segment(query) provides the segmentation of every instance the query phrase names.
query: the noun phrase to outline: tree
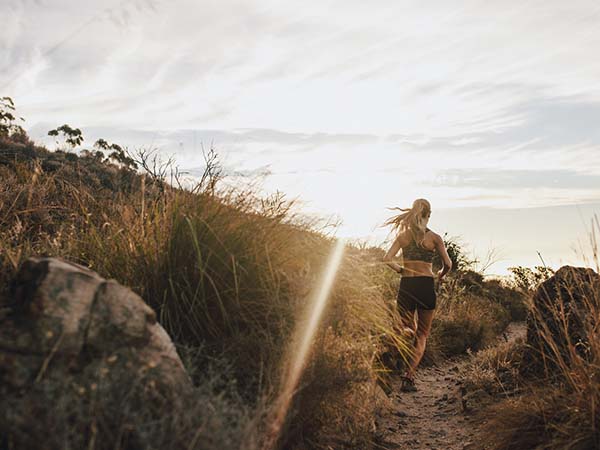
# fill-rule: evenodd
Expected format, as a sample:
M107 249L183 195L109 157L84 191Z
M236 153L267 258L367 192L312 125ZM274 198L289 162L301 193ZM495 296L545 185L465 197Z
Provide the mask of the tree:
M125 167L129 169L137 169L137 165L133 158L130 157L122 147L117 144L108 142L101 138L95 142L94 147L100 150L105 151L109 151L110 153L107 159L109 159L121 164Z
M48 130L48 135L57 137L61 133L65 139L65 143L74 148L80 145L84 140L81 130L78 128L72 128L67 123L57 128L49 131ZM58 146L58 140L57 143Z
M13 101L11 97L6 96L1 98L0 99L0 137L9 137L13 135L26 135L25 130L19 125L15 123L17 120L24 121L23 117L16 117L15 114L16 109Z
M518 289L526 293L533 291L539 284L545 281L554 274L554 270L545 266L536 266L532 269L527 267L519 266L514 267L509 267L508 270L513 274L513 282Z
M469 269L476 263L479 262L475 259L471 259L466 253L458 237L454 236L449 236L448 233L444 233L443 238L444 243L451 261L452 261L452 271L461 271ZM441 257L436 253L433 260L434 268L439 269L442 265Z

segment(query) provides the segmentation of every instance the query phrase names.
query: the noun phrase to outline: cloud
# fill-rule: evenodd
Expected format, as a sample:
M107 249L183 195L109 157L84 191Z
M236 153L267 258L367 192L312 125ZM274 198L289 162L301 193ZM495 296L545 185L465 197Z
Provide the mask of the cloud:
M501 190L512 190L528 188L581 189L595 191L600 196L600 175L589 175L574 171L568 170L497 170L484 168L486 169L453 169L438 173L433 184L435 186L472 187Z
M377 8L358 2L337 1L307 4L300 12L283 3L208 0L200 3L188 0L172 3L140 0L117 3L109 9L63 0L54 3L8 2L7 13L12 31L0 36L0 44L11 49L6 63L19 74L35 60L40 72L11 92L24 108L23 113L33 121L44 120L47 113L59 104L83 125L123 125L131 127L177 128L187 126L229 129L256 128L311 132L389 135L422 133L432 137L496 131L522 123L523 116L508 114L518 105L535 98L586 96L590 102L600 99L596 81L600 62L592 56L600 43L597 9L587 2L570 2L568 9L556 1L541 8L538 2L518 2L513 5L468 4L383 2ZM100 99L108 97L114 105L111 116L106 117Z

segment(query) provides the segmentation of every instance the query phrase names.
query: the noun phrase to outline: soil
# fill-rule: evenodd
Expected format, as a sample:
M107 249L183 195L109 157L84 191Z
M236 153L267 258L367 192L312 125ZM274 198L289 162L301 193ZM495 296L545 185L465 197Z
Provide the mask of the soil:
M483 447L478 440L479 429L483 423L477 416L476 411L463 397L461 374L472 356L466 355L460 358L446 361L440 365L418 369L415 383L418 392L400 392L401 380L393 381L391 399L393 407L377 420L377 426L381 439L379 448L393 449L462 450L469 450ZM526 335L525 323L511 323L501 338L505 340L513 341Z

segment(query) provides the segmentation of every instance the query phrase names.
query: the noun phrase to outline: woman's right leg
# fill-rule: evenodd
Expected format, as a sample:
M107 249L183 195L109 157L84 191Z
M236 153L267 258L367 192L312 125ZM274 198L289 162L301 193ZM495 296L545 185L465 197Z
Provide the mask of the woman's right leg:
M415 310L413 310L400 308L401 327L400 334L413 338L415 335L417 327L417 324L415 320Z
M401 321L401 329L399 330L401 335L413 338L417 328L417 324L415 320L416 304L409 288L407 291L406 286L411 280L403 277L401 280L397 297L397 309L399 313Z

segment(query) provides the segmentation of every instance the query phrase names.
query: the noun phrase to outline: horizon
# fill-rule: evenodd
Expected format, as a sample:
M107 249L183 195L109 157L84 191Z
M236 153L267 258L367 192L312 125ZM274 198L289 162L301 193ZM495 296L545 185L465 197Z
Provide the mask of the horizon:
M0 76L1 96L12 96L33 140L51 146L47 131L65 123L82 129L88 146L100 137L128 147L155 146L165 157L173 153L181 170L202 170L202 146L216 148L226 173L243 182L261 177L263 193L282 191L290 198L299 197L307 214L339 217L343 222L337 234L383 245L387 233L379 227L393 206L409 207L415 198L426 197L432 202L431 229L459 237L473 255L483 259L489 249L497 248L502 258L488 272L505 276L508 267L542 265L538 252L548 266L585 265L584 255L591 259L590 222L600 209L600 131L596 123L600 113L600 63L595 56L600 42L600 6L587 2L515 2L493 5L467 1L454 6L443 3L388 2L376 9L358 2L334 1L304 4L302 12L273 1L175 2L136 0L94 10L94 3L63 1L53 3L9 1L0 6L8 26L0 32Z

